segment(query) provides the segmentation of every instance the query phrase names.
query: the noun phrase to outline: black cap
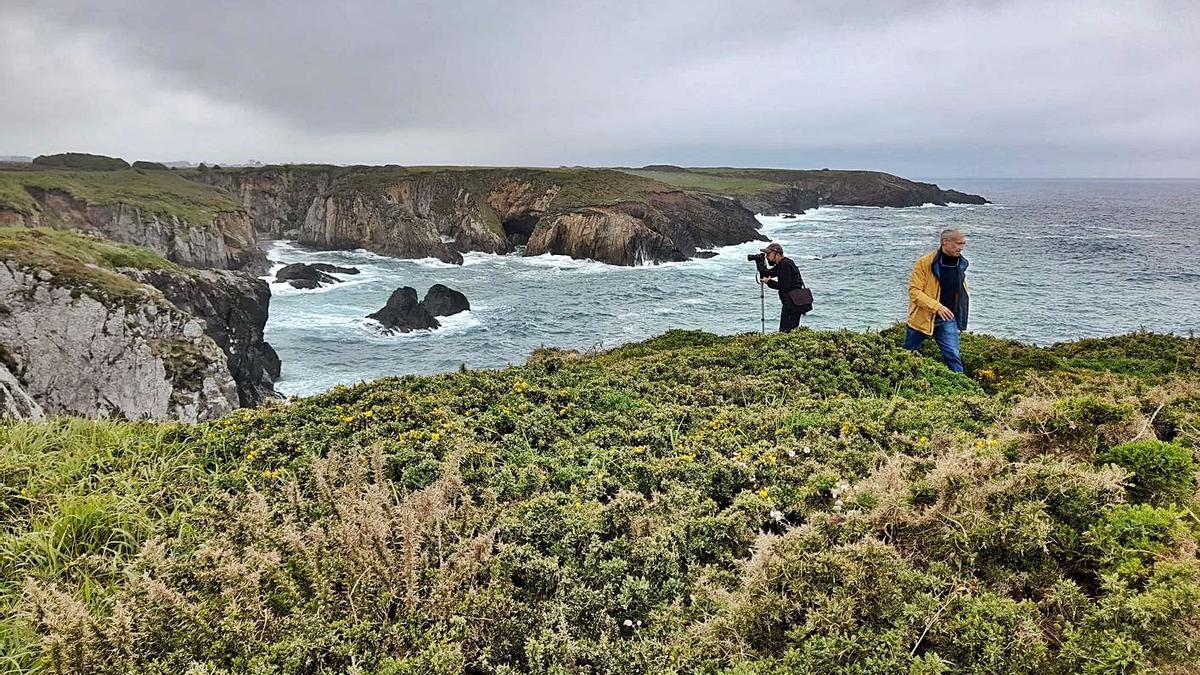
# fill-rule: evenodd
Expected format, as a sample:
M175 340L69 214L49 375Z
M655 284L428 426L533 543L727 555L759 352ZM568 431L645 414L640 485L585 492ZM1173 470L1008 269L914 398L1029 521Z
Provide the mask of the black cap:
M782 255L784 251L782 246L778 243L771 243L760 251L764 253L773 252L778 253Z

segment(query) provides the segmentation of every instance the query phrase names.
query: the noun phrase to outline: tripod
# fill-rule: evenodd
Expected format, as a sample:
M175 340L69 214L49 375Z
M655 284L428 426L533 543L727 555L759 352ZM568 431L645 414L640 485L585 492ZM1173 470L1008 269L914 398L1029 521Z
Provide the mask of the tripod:
M761 328L761 333L765 335L765 285L762 281L757 269L755 273L756 282L760 288L760 306Z

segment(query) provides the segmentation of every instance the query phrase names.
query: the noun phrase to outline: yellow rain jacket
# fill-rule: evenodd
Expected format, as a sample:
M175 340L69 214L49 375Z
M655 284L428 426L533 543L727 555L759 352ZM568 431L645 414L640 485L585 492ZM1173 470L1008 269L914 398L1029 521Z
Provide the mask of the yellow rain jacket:
M939 300L940 296L939 265L940 248L921 257L914 265L909 281L909 308L907 320L908 326L926 335L933 336L937 310L942 306ZM959 272L962 283L962 291L959 295L958 307L950 308L954 314L960 331L966 331L969 308L969 300L966 280L967 260L960 255Z

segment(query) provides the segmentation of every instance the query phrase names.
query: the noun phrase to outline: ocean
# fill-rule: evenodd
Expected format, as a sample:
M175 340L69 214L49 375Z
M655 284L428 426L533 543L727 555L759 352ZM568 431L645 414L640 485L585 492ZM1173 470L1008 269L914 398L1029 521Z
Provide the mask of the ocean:
M814 310L801 324L816 329L881 329L904 319L907 309L907 277L916 258L936 247L940 230L954 225L965 232L971 294L970 330L1039 344L1147 330L1185 334L1200 328L1200 180L1022 180L936 179L940 186L980 194L992 201L990 205L904 208L822 207L790 219L759 216L763 234L780 243L796 262L815 297ZM628 268L549 255L530 257L468 253L461 267L432 260L398 260L363 251L321 251L278 240L269 245L268 256L274 263L323 262L359 268L362 273L316 291L301 291L274 282L266 336L284 363L277 389L287 395L310 395L332 387L390 375L429 374L466 367L487 368L522 363L533 349L546 346L585 350L605 349L679 328L730 334L760 331L762 314L754 264L745 257L763 246L762 242L726 247L710 259ZM473 310L444 319L442 329L384 336L366 315L379 310L396 287L413 286L421 297L436 282L465 293ZM765 299L767 331L778 327L779 299L769 288Z

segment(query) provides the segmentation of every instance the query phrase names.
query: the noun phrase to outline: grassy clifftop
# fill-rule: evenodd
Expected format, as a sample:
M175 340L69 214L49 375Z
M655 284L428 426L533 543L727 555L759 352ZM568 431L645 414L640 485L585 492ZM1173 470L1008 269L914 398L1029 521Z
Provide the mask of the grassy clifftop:
M712 167L685 168L659 165L633 169L621 169L629 174L659 181L685 189L715 192L754 202L765 199L769 201L790 190L798 190L811 196L813 203L870 206L915 206L925 202L942 203L952 202L986 204L983 197L950 190L943 190L932 184L917 182L879 171L833 170L812 170Z
M541 349L522 368L379 380L194 426L65 421L0 426L0 654L11 671L172 672L444 672L1029 673L1194 672L1200 603L1195 455L1200 445L1200 343L1148 333L1041 348L979 336L964 337L970 377L950 374L935 359L901 351L899 333L804 332L787 335L723 337L682 331L596 355Z
M85 289L105 297L116 298L145 299L147 287L126 277L115 270L125 267L149 270L163 269L186 275L185 270L146 248L122 244L95 237L45 228L0 227L0 261L11 261L32 273L44 270L54 275L56 284Z
M231 196L211 187L187 180L171 170L131 169L104 171L77 171L48 168L8 166L0 169L0 208L28 214L37 212L40 207L34 193L47 191L62 192L93 205L109 205L126 204L150 213L178 217L197 225L209 224L221 211L236 211L242 208Z
M500 187L507 181L517 181L531 185L534 192L540 194L556 186L558 191L551 205L555 209L570 209L588 206L605 206L627 201L641 201L656 193L679 191L678 186L612 169L581 167L545 168L509 167L437 166L361 166L297 165L273 166L242 168L209 169L210 172L251 176L262 173L285 171L327 174L331 178L330 187L331 192L364 190L371 191L386 189L411 179L421 177L443 177L475 193L485 194ZM196 176L200 170L189 170L180 174Z

